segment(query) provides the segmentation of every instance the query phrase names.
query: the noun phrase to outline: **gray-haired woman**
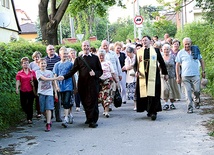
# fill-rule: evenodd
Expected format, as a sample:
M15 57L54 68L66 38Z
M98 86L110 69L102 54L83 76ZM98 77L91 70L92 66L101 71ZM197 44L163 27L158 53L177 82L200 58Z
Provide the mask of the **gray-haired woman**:
M116 77L114 75L115 72L112 64L111 63L111 62L105 60L105 54L106 54L105 50L101 49L98 52L98 56L101 63L102 68L103 72L102 76L100 78L100 82L101 88L99 94L98 102L103 104L104 111L103 115L108 118L110 116L109 113L109 105L112 103L113 99L112 93L112 89L113 79L116 83L117 82Z
M134 53L135 52L134 48L130 47L129 46L126 50L127 56L125 60L125 66L121 69L126 70L127 70L126 78L127 94L127 100L133 100L134 102L134 109L132 110L136 110L136 100L135 93L136 83L136 79L135 74L133 68L135 61L136 57Z

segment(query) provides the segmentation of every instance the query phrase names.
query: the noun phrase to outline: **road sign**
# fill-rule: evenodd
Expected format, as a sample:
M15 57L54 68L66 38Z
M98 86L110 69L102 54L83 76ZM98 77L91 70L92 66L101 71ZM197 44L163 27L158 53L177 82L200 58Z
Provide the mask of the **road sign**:
M136 25L141 25L143 22L143 17L141 16L135 16L134 21Z
M82 40L84 36L84 34L78 34L76 35L79 41L83 41Z

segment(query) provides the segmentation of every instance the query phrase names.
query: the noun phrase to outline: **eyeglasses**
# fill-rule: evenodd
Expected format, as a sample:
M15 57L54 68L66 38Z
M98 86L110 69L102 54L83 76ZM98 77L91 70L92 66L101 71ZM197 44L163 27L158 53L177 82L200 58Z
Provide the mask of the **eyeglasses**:
M48 49L50 50L54 50L54 48L52 49Z

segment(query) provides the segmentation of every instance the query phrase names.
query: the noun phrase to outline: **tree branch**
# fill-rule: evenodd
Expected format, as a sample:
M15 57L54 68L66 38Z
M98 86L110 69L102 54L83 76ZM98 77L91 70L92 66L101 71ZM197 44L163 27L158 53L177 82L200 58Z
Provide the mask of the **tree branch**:
M51 3L51 18L52 20L55 15L56 13L56 0L52 0Z
M58 25L61 20L69 4L71 0L62 0L62 1L56 11L56 13L53 18L53 20L57 22Z

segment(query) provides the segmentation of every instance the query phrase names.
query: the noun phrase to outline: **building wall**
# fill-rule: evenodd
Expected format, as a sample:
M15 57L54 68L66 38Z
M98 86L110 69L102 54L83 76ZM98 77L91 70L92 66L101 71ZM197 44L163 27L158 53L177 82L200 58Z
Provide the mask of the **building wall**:
M2 6L2 1L0 0L0 10L1 16L4 16L4 18L0 17L2 18L0 19L5 21L5 25L1 25L0 28L0 41L3 42L9 42L11 38L12 37L18 40L19 39L18 34L18 27L16 21L15 15L14 14L13 7L11 1L12 0L6 0L7 6Z
M189 4L185 7L183 9L183 21L184 25L188 23L191 23L195 21L203 21L202 18L202 9L196 7L195 4L196 6L196 1L193 1L193 2ZM191 0L187 0L186 3L189 3L190 1ZM184 2L183 5L185 5Z
M34 42L36 40L34 39L38 37L38 35L36 34L19 34L20 38L22 38L29 41L33 41Z
M0 28L0 35L1 33L0 38L0 42L9 43L11 40L11 38L17 38L15 39L19 40L19 36L17 32L13 31L12 31L5 29Z
M15 17L12 6L11 1L12 0L9 0L9 8L3 7L4 6L0 5L0 12L6 14L7 19L8 17L9 23L9 25L5 28L16 30L18 31L18 29Z

